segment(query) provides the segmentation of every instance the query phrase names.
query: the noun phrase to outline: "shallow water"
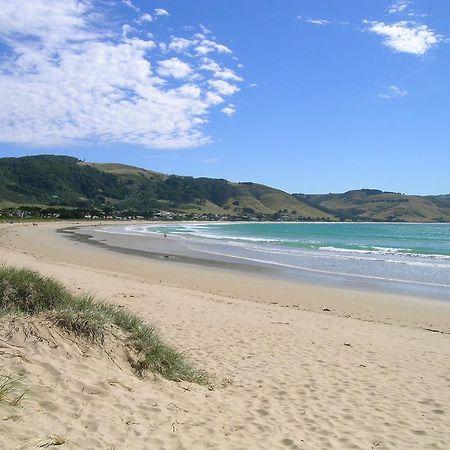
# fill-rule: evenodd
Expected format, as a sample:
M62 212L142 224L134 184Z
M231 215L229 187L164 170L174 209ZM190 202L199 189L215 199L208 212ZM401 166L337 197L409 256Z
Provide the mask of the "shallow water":
M121 234L144 235L165 234L179 237L190 249L207 254L252 261L282 268L366 279L391 281L446 288L450 288L450 224L314 223L179 223L175 224L144 224L107 228L103 230Z

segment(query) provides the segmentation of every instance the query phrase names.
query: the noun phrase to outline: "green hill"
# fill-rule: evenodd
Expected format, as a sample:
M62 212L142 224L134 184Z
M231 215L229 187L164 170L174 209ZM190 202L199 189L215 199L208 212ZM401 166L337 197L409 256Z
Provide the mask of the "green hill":
M80 165L77 159L65 156L31 156L19 158L0 158L0 201L21 204L63 205L68 206L81 207L89 205L91 201L95 202L103 196L114 198L124 197L126 191L117 178L105 172L101 172L91 167Z
M341 194L314 194L310 195L300 194L293 194L296 198L304 201L312 206L325 211L343 220L392 221L415 222L450 222L450 195L430 196L404 195L404 194L367 189L349 191Z
M250 183L239 183L233 185L236 191L235 195L225 202L225 208L237 208L237 211L244 211L250 209L260 212L269 214L273 212L282 211L288 214L312 218L322 218L333 217L323 211L309 205L305 202L296 198L289 194L280 190L268 187L260 184Z
M119 164L87 163L92 167L96 168L104 172L118 176L121 181L127 185L130 195L127 200L134 207L138 207L145 203L144 197L150 194L153 199L158 200L160 206L181 208L186 211L216 214L228 214L232 215L251 214L275 214L281 212L294 216L322 219L329 217L327 213L317 209L283 191L255 183L231 183L223 179L197 178L163 174L130 166Z
M270 220L344 220L432 222L450 222L450 195L430 196L417 196L369 189L355 190L340 194L289 194L280 190L251 182L233 183L223 179L199 178L164 174L123 164L105 163L90 163L66 156L41 155L16 158L0 158L0 208L23 206L76 208L109 211L150 211L155 210L176 211L192 217L205 214L244 218L254 217Z
M231 216L254 215L288 215L292 218L327 219L328 214L285 192L262 185L251 183L231 183L223 179L197 178L163 174L144 169L121 164L86 163L67 156L42 155L17 158L0 158L0 202L3 206L22 205L41 205L83 208L106 208L116 210L132 209L139 210L157 209L174 210L195 213L226 214Z

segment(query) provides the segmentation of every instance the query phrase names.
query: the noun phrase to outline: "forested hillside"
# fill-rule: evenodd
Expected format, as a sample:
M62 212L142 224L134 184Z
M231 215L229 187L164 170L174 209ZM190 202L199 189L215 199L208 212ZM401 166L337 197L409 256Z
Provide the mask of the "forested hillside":
M117 210L131 209L140 210L157 209L186 211L215 214L240 215L287 215L304 219L326 219L329 215L282 191L254 183L231 183L223 179L197 178L163 174L120 164L97 164L83 162L71 157L63 156L42 155L18 158L0 158L0 201L5 205L32 205L59 206L82 208L105 208Z

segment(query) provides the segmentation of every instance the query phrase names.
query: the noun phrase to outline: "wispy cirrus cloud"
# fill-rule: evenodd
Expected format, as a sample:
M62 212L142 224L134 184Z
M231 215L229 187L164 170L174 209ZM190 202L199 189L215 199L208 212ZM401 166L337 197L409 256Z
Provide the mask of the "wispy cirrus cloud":
M390 14L396 14L404 12L411 4L411 0L398 0L388 6L387 12Z
M429 17L429 14L420 12L417 12L414 8L414 4L413 0L397 0L397 1L389 5L387 9L387 14L392 15L396 15L411 20L413 19Z
M168 43L161 41L155 36L148 38L153 17L169 17L168 11L156 9L152 15L142 11L130 0L123 0L136 16L131 27L128 23L117 24L117 17L120 12L106 9L103 2L91 0L17 0L5 3L0 10L0 42L6 50L0 55L0 142L40 146L50 146L86 143L127 143L149 148L181 148L198 146L210 141L210 137L204 134L203 126L209 119L210 112L238 91L241 79L227 64L226 59L233 51L210 36L173 36ZM187 45L170 45L185 40Z
M325 26L323 25L327 25L331 23L329 20L325 19L305 19L305 21L311 24Z
M379 94L379 97L385 99L392 99L404 97L408 95L408 92L405 90L403 90L396 85L390 85L385 91Z
M132 0L122 0L122 3L135 11L140 11L140 8L135 5Z
M161 8L155 8L153 13L155 17L169 17L170 13L166 10ZM133 10L137 12L142 12L140 8L132 1L134 0L121 0L123 4L127 6ZM144 18L144 20L151 21L153 20L153 16L151 14L145 13L141 16L141 19Z
M324 27L330 25L338 25L345 26L351 24L347 21L337 20L333 20L329 19L313 17L297 15L297 19L303 22L321 27Z
M326 19L318 18L304 17L300 15L296 17L298 18L297 19L311 24L316 25L322 26L331 24L332 23L330 20Z

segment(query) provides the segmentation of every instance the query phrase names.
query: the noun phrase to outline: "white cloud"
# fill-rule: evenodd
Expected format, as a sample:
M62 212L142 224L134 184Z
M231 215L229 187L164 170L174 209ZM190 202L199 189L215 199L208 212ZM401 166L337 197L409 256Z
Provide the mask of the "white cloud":
M139 23L150 22L154 21L153 20L153 16L147 13L143 13L138 20Z
M331 20L316 18L304 17L298 14L297 19L315 25L317 25L322 26L331 24L336 22L329 21Z
M214 77L226 80L241 81L243 81L243 79L237 75L234 71L228 68L222 68L218 71L214 71Z
M232 104L230 104L222 109L221 111L229 117L230 117L235 114L236 110L234 105Z
M411 4L411 0L398 0L392 4L388 7L388 13L391 14L396 14L401 13L407 9L410 5Z
M429 14L425 13L418 13L412 9L413 4L413 0L398 0L390 5L387 10L387 13L392 15L392 14L410 18L413 19L429 17Z
M206 97L208 103L212 105L216 105L224 102L224 100L221 96L216 93L212 92L207 92Z
M199 26L202 32L202 33L207 34L212 34L212 31L203 25L201 23L200 26Z
M192 48L197 55L205 57L211 53L226 54L232 54L232 51L226 46L215 41L216 40L207 39L202 33L198 33L194 35L193 39L189 39L177 37L172 37L170 42L167 47L169 49L181 53L188 53Z
M195 49L198 54L202 55L206 55L212 52L225 53L231 54L233 52L229 48L225 46L214 41L208 39L204 39L204 36L197 34L196 36L200 39L198 44Z
M212 73L201 68L205 59L193 52L185 62L174 56L170 44L177 41L175 37L167 45L154 37L149 39L146 31L118 24L116 11L109 18L110 10L102 7L105 3L92 0L15 0L0 7L0 42L6 50L0 54L0 142L22 145L47 146L110 143L132 144L150 148L183 148L201 145L211 140L202 130L212 108L224 101L221 95L231 95L240 89L235 85L214 77ZM224 73L228 73L224 63L215 61ZM137 14L135 25L141 16ZM198 40L192 36L188 41ZM160 48L166 49L161 55Z
M209 80L208 82L212 88L213 87L220 94L226 96L231 95L239 91L239 87L235 85L223 80Z
M28 2L25 0L16 0L13 2L3 2L0 9L0 31L6 43L11 43L17 35L28 36L32 36L37 38L45 43L46 48L54 47L67 40L71 39L77 41L81 41L98 37L97 33L91 30L87 30L83 16L88 10L88 4L82 1L78 2L73 0L69 0L66 2L56 2L53 0L44 0L33 2Z
M381 98L388 99L400 98L408 95L408 93L406 90L402 90L402 89L395 85L392 85L387 88L386 92L379 94L380 99Z
M317 25L321 25L321 26L330 24L331 23L329 20L323 19L306 19L305 21L311 24Z
M124 4L135 11L139 12L141 10L130 0L122 0L123 5Z
M184 38L176 37L172 37L167 49L172 50L178 52L183 52L185 51L195 43L191 40Z
M154 12L155 15L158 16L166 16L166 17L170 15L168 11L164 9L160 8L156 8Z
M208 58L204 58L204 64L200 67L203 69L212 72L214 77L220 79L236 81L242 81L242 78L237 75L234 71L228 68L223 68L216 62Z
M384 37L383 44L388 47L397 52L408 53L418 55L423 55L434 46L443 41L443 36L438 34L432 29L428 28L426 25L418 24L414 22L402 21L392 24L386 24L383 22L372 22L364 21L369 27L369 31Z
M136 30L131 26L129 24L125 24L123 25L122 26L122 34L123 38L127 39L128 38L128 34Z
M190 66L186 63L182 61L175 57L165 60L157 62L159 66L158 73L161 77L165 77L184 78L191 74L192 70Z
M337 20L333 20L318 18L305 17L298 14L297 19L307 23L319 26L325 26L329 25L340 26L346 26L350 25L350 22L346 21Z

